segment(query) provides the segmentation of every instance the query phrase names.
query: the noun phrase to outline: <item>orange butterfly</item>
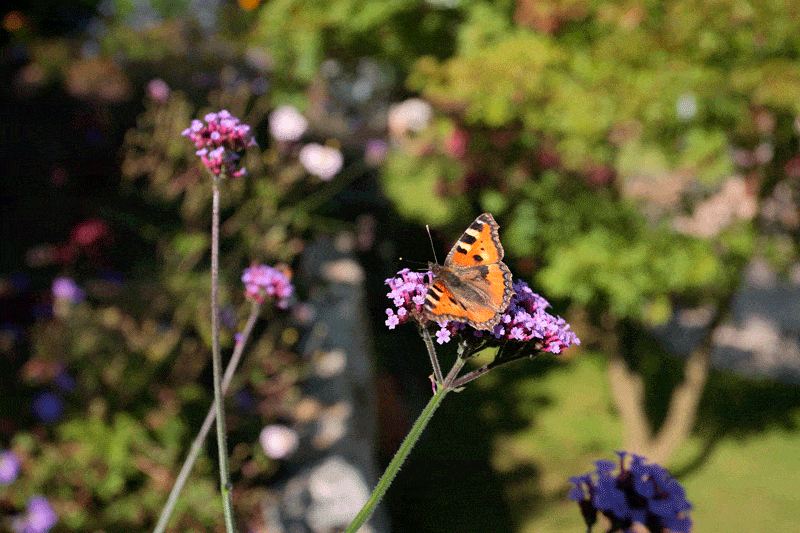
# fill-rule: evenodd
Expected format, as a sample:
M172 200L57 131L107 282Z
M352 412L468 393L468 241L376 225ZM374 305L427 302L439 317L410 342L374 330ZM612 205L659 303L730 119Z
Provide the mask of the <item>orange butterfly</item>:
M475 329L491 331L499 321L502 313L508 305L513 294L511 272L502 261L504 251L499 239L498 225L491 214L485 213L476 218L449 252L443 265L428 263L434 277L428 288L423 308L426 318L437 321L450 320L467 323Z

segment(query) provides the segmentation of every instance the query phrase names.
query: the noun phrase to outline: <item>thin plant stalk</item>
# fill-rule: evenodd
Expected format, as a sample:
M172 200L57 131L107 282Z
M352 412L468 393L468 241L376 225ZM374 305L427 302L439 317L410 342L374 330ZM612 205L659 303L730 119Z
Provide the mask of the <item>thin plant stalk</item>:
M178 475L154 530L154 533L164 533L179 496L198 457L203 448L204 443L216 417L216 404L209 409L209 410L200 430L192 443L188 454ZM226 394L239 363L244 352L244 348L251 334L261 309L261 304L253 303L250 314L242 333L241 340L236 344L222 380L222 394Z
M432 338L428 329L424 327L420 327L421 332L430 358L434 373L434 378L436 387L440 387L444 380L439 362L436 353Z
M344 533L356 533L363 524L368 520L383 497L427 425L444 398L453 388L453 382L464 364L466 360L459 357L447 377L436 388L435 392L414 424L380 479L376 487L364 506L359 512Z
M227 533L235 533L235 528L233 520L232 487L230 481L226 437L226 428L223 403L221 350L219 337L220 325L219 286L219 243L220 203L219 176L214 176L213 183L212 221L211 258L211 300L212 358L217 436L220 473L220 483L224 516Z

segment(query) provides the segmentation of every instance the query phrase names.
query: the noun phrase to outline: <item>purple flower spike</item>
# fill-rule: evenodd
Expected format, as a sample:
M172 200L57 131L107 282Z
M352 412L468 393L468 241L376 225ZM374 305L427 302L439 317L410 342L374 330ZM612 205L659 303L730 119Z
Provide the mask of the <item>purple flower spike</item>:
M289 300L294 290L289 278L278 269L264 265L254 265L244 270L242 277L242 281L245 285L245 296L250 299L258 303L263 303L268 297L272 297L276 299L276 306L282 309L286 309L289 304Z
M568 496L570 500L577 501L590 530L597 512L604 514L612 524L608 532L629 531L635 521L645 525L651 531L669 531L673 533L691 533L692 523L689 512L693 506L686 500L684 488L659 465L645 462L645 458L624 452L615 452L620 456L619 467L614 462L602 460L596 461L596 472L569 479L573 486ZM630 465L626 467L626 458L630 458Z
M240 155L246 147L258 145L251 134L249 125L241 124L239 119L233 116L225 109L216 113L210 113L205 116L205 124L199 120L193 120L189 128L185 129L182 134L190 139L198 149L196 153L207 168L216 176L223 174L232 177L240 177L246 175L246 170L239 167Z

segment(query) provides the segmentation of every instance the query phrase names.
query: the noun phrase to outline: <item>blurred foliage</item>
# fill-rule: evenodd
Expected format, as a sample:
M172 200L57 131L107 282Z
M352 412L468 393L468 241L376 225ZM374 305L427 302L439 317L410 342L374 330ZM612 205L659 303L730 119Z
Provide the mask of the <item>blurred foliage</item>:
M53 392L47 399L59 406L48 420L23 420L9 447L22 458L23 470L12 491L0 492L2 504L21 510L30 495L45 492L68 531L127 531L153 527L189 445L210 405L209 246L211 180L201 167L193 145L180 134L194 118L213 110L227 109L257 130L271 108L271 96L254 92L247 80L222 69L220 88L209 93L207 107L199 108L180 91L148 93L143 112L125 137L121 161L124 195L130 200L125 210L106 213L111 222L92 221L95 242L87 244L83 253L51 254L62 257L61 274L76 277L86 296L44 303L53 314L38 321L30 332L31 352L21 371L25 390ZM243 161L249 176L222 182L221 272L222 348L229 353L249 311L241 281L242 269L252 263L291 264L302 250L315 210L342 185L337 179L326 183L310 176L297 159L301 144L267 140L265 148L250 148ZM244 361L232 383L228 410L234 489L250 495L237 500L237 511L262 523L260 508L267 496L263 487L280 466L263 454L258 439L259 430L268 423L292 418L307 364L293 352L299 333L266 304L263 317L271 320L257 327ZM208 531L219 523L219 507L207 504L219 497L213 463L206 456L195 469L170 524L170 531ZM127 234L131 242L123 245L147 250L118 274L103 268L114 233Z

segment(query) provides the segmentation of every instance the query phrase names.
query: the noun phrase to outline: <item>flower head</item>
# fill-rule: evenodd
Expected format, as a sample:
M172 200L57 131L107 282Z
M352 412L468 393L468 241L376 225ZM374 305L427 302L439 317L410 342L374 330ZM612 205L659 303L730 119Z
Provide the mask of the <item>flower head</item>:
M278 269L264 265L254 265L244 270L241 280L245 285L245 294L247 298L259 303L263 303L267 297L276 297L276 307L283 309L288 308L289 299L293 293L294 289L288 277Z
M276 139L280 141L296 141L300 139L305 132L308 126L308 121L296 108L290 105L282 105L277 108L270 114L269 121L269 127L271 135Z
M250 126L243 124L226 110L215 113L209 113L204 117L205 121L193 120L189 128L185 129L182 134L190 139L198 149L196 153L207 168L217 177L222 173L229 176L238 177L245 175L247 170L238 166L241 152L247 147L257 145L250 132Z
M612 524L610 531L627 531L634 522L645 524L650 531L669 531L673 533L691 533L692 523L688 513L693 508L686 499L683 487L660 466L653 463L645 463L645 458L618 450L619 465L609 461L597 461L595 472L581 476L570 478L573 487L568 496L570 500L578 502L587 525L591 528L598 512L606 516Z
M267 456L273 459L282 459L292 454L297 448L299 444L299 436L297 432L291 428L280 424L272 424L263 428L259 436L259 440Z
M311 143L304 146L300 151L298 155L300 163L309 173L316 176L325 181L332 179L342 168L344 161L344 157L340 150L335 148L314 143Z
M72 279L65 277L54 278L51 289L54 300L61 300L76 303L84 299L84 292Z
M475 330L463 323L448 321L438 323L440 328L436 335L438 344L443 344L458 336L477 339L481 342L504 341L515 341L521 348L523 343L532 343L536 351L548 352L557 354L573 344L580 344L580 340L563 318L551 315L546 310L550 305L544 298L533 292L525 282L515 281L513 285L515 293L508 306L501 314L500 320L491 332ZM431 273L419 274L411 273L406 269L398 273L402 278L393 278L386 281L393 290L387 296L393 299L398 307L403 307L419 320L423 321L422 309L428 284L425 279L432 279ZM387 310L390 320L393 313ZM392 326L387 319L387 325L393 330ZM405 322L407 318L394 324Z
M147 96L152 100L159 103L165 103L168 101L170 94L170 87L165 81L159 78L154 78L147 84L146 89Z
M12 520L12 528L19 533L47 533L58 521L58 517L47 499L42 496L35 496L28 500L26 512Z
M429 282L432 278L431 272L423 273L413 272L406 268L397 273L397 277L389 278L384 282L392 289L387 295L393 302L397 310L388 307L386 311L388 317L385 323L392 330L398 325L413 319L423 321L422 307Z
M4 450L6 451L0 451L0 486L5 486L10 484L17 479L21 464L19 457L12 451Z
M57 422L62 416L64 409L64 403L60 395L51 391L44 391L34 398L32 405L32 409L35 416L44 423L49 424Z

